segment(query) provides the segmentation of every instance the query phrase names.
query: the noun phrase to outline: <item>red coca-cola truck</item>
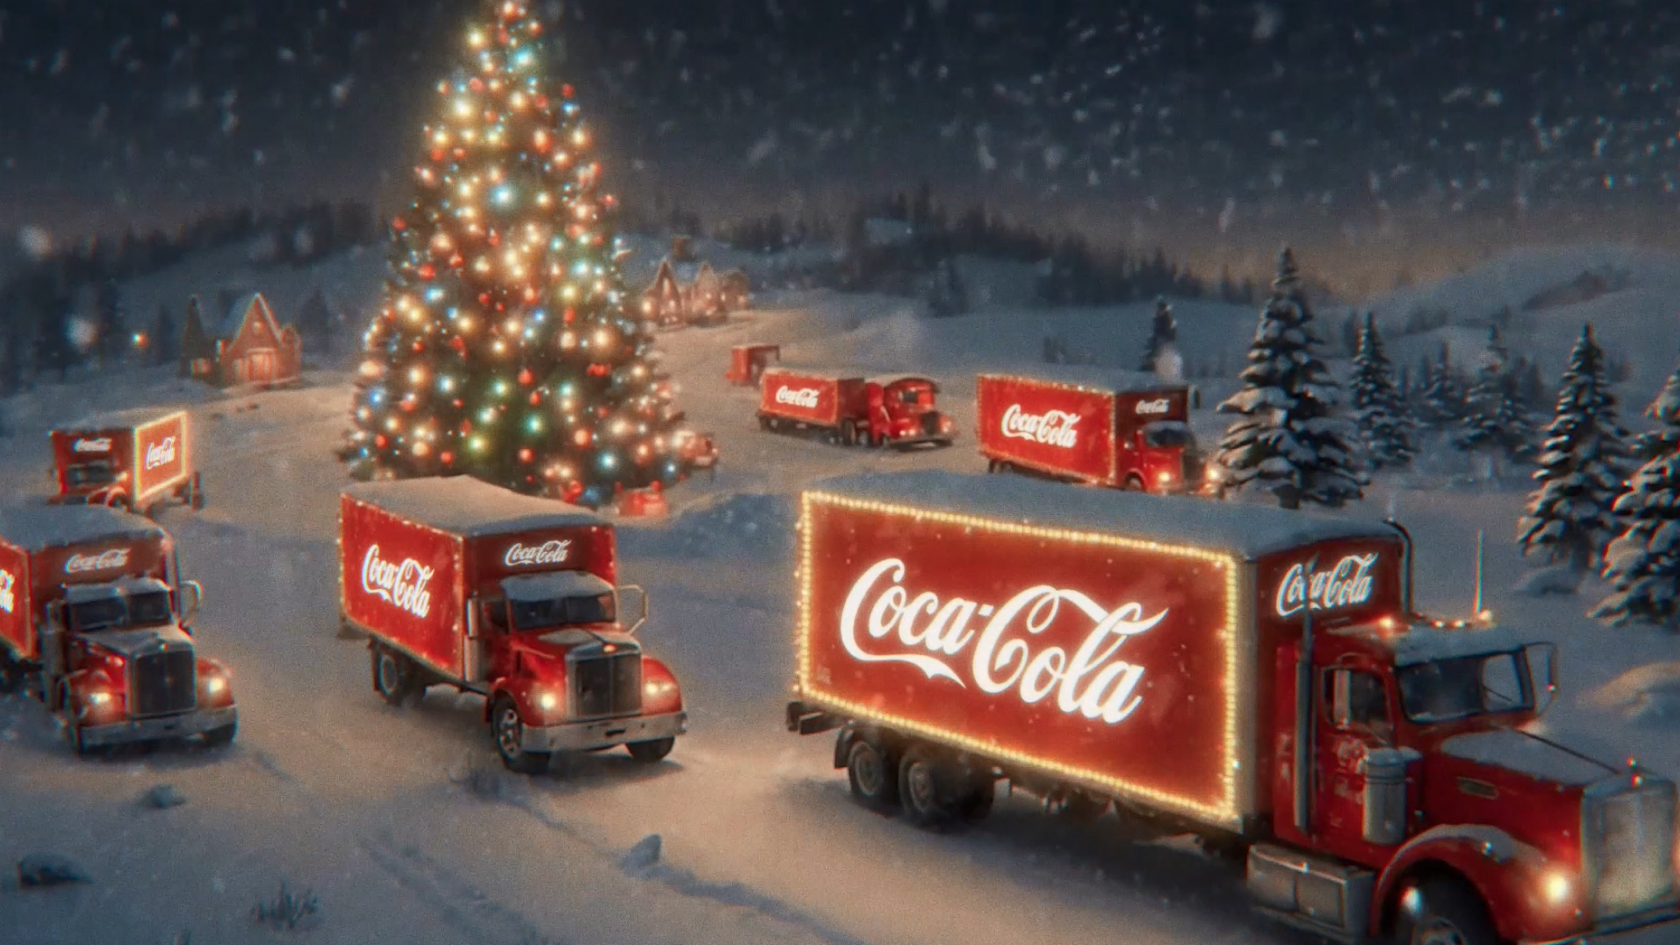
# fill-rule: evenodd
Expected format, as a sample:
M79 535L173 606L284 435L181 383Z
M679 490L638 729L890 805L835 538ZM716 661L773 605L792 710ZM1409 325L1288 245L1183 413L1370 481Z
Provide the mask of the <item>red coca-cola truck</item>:
M1033 376L980 374L977 380L977 440L991 472L1016 472L1123 489L1161 493L1194 493L1206 490L1205 464L1188 423L1191 392L1189 386L1164 381L1153 375L1080 366L1053 366Z
M199 473L195 469L191 452L189 415L186 411L141 408L93 415L49 432L55 464L51 474L59 492L48 500L54 504L112 505L149 514L158 503L171 497L200 510L205 502Z
M949 446L955 436L952 418L937 409L938 384L928 378L909 376L886 380L870 380L860 376L840 376L773 369L762 372L760 403L757 415L762 429L774 431L816 430L841 445L891 446L902 449L917 445Z
M465 476L357 483L342 492L340 513L341 611L345 625L370 637L372 688L394 706L418 699L434 684L483 695L494 746L508 769L525 772L545 771L553 752L600 750L624 744L635 760L651 763L665 758L688 725L681 692L672 670L646 652L634 635L647 617L647 597L639 586L616 586L616 540L612 526L589 510L552 500L520 495ZM626 624L620 602L627 593L639 600L640 616Z
M1000 781L1029 791L1066 816L1093 818L1111 809L1135 829L1194 834L1243 865L1252 899L1272 916L1335 940L1476 945L1567 941L1675 920L1676 791L1673 781L1534 733L1529 726L1555 698L1555 648L1489 622L1426 620L1413 610L1410 536L1397 524L1315 516L1275 508L1075 490L1024 478L917 472L823 482L801 496L796 680L787 725L802 734L839 729L834 758L859 800L938 828L984 817Z
M197 582L180 580L173 542L167 532L147 519L110 507L55 508L37 506L0 509L0 691L23 686L53 714L78 754L118 744L200 736L209 745L227 744L236 736L237 712L229 672L220 663L199 654L188 627L203 598Z

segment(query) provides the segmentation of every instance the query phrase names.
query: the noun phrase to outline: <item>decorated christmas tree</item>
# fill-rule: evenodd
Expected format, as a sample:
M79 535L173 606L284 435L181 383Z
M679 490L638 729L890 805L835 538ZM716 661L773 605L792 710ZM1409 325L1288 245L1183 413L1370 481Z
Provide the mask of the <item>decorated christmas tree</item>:
M1628 525L1626 531L1607 546L1605 575L1614 588L1590 615L1618 626L1633 622L1680 628L1680 369L1675 370L1645 414L1661 424L1658 430L1641 439L1643 448L1655 451L1633 477L1630 490L1616 500L1613 510Z
M1216 460L1225 489L1240 489L1253 483L1273 493L1283 508L1298 508L1302 501L1333 507L1364 496L1361 487L1368 482L1358 430L1342 413L1342 390L1316 352L1322 341L1316 333L1312 314L1305 298L1291 251L1282 250L1272 294L1261 314L1247 358L1249 366L1238 375L1245 387L1217 407L1218 412L1239 414L1222 439Z
M1400 391L1396 387L1392 363L1388 359L1372 313L1367 313L1356 342L1350 386L1355 417L1372 462L1377 467L1403 467L1410 463L1415 453L1411 426Z
M614 199L599 191L600 167L591 157L592 138L569 86L553 86L545 78L544 28L521 0L497 0L467 33L463 59L453 76L439 84L439 120L425 128L412 204L391 222L390 271L379 312L367 331L345 458L357 478L401 478L465 473L515 490L600 505L622 489L671 483L684 471L671 436L681 416L654 359L652 328L627 301L617 264L619 244L608 226Z
M1518 524L1518 540L1524 555L1543 551L1549 563L1564 563L1581 572L1598 567L1606 543L1618 532L1610 506L1624 490L1628 452L1626 433L1617 422L1615 397L1609 392L1603 353L1593 339L1590 325L1585 325L1574 347L1558 398L1555 416L1548 428L1534 478L1540 482Z

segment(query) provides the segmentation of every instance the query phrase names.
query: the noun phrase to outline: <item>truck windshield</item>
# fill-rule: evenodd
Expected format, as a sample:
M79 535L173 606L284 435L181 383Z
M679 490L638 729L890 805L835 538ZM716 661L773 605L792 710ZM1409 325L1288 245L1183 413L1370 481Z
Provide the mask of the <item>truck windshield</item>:
M68 466L65 471L65 477L68 484L74 488L105 485L114 481L115 475L112 464L104 460Z
M1534 707L1532 683L1528 677L1526 663L1518 653L1498 653L1448 659L1402 667L1398 674L1402 705L1409 719L1415 723L1430 724L1446 722L1483 714L1528 710Z
M516 630L541 630L570 625L613 622L616 618L613 595L608 593L594 596L560 598L551 600L529 601L511 601L512 619Z
M110 629L152 626L171 623L174 618L168 593L162 591L135 594L128 597L111 597L77 603L67 608L71 627L76 632L84 633Z
M1188 425L1178 422L1158 422L1147 425L1143 430L1145 445L1153 447L1174 447L1194 445L1194 437Z
M912 387L899 390L898 396L901 402L906 405L913 406L924 404L930 404L932 399L930 393L926 388Z

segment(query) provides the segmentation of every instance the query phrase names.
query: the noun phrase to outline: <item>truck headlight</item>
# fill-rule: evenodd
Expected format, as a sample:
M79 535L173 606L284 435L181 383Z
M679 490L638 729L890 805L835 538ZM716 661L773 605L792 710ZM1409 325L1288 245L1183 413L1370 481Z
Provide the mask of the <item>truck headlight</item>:
M88 706L102 708L110 704L112 700L112 696L109 692L101 690L97 690L89 693L86 697Z
M548 713L555 711L558 706L558 699L553 692L545 691L539 695L537 702L540 708L543 712Z
M1166 471L1162 471L1157 474L1157 481L1163 485L1171 481L1171 473Z
M211 676L206 683L206 690L210 695L217 696L223 695L227 690L227 681L224 677L218 676Z
M647 679L644 685L644 697L648 699L658 699L666 696L676 691L677 687L673 680L663 678Z
M1545 876L1543 883L1543 890L1547 900L1553 907L1565 905L1569 900L1572 892L1572 883L1569 876L1561 871L1553 871Z

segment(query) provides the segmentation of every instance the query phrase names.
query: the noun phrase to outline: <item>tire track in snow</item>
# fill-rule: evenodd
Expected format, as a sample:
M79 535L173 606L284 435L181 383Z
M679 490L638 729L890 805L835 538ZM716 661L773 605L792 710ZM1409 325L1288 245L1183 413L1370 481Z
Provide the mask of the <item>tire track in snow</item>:
M381 868L401 885L414 893L452 926L467 934L473 942L504 941L511 943L551 942L555 945L564 945L563 941L547 939L537 927L516 911L500 904L453 872L412 846L400 846L388 835L360 839L359 847ZM494 934L497 927L507 934Z

